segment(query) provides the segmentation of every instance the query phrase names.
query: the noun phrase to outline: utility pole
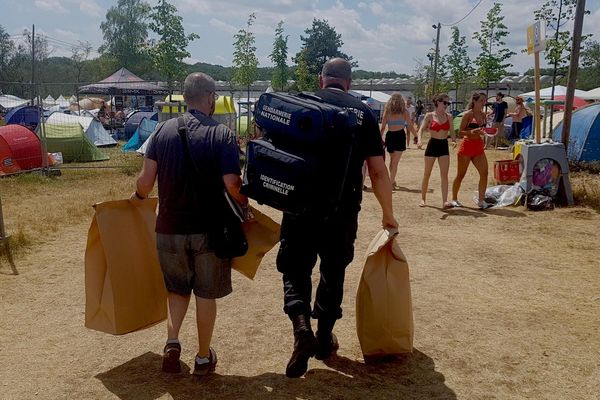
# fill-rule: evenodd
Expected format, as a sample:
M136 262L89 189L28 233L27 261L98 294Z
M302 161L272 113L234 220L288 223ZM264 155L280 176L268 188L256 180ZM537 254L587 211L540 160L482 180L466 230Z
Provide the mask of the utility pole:
M566 96L565 103L565 110L563 122L563 127L561 140L564 145L567 152L570 132L571 120L573 109L573 101L575 90L581 43L581 39L583 23L585 12L585 0L578 0L576 8L572 41L572 48L571 53Z
M437 88L437 70L438 66L439 50L439 42L440 38L441 24L440 25L439 21L437 25L432 25L433 28L437 30L436 39L435 59L434 63L433 80L432 91L433 91L432 95L435 95Z
M34 103L34 99L36 98L35 87L35 26L33 23L32 28L31 42L32 50L32 56L31 77L31 88L32 102L32 106Z

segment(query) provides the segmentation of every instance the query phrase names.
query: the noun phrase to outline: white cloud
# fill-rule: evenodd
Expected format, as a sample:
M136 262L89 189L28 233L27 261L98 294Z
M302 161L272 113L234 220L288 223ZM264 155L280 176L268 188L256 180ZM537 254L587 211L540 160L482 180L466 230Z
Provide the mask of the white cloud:
M65 30L58 28L57 28L53 30L59 38L70 42L75 43L79 40L80 40L80 35L75 33L71 31Z
M93 0L84 0L79 2L79 8L81 12L88 15L98 17L103 17L105 14L104 10Z
M35 6L45 11L47 11L65 14L69 11L61 4L60 0L35 0Z
M233 35L238 32L239 28L237 28L225 22L215 18L211 18L209 21L209 25L213 27L221 30Z

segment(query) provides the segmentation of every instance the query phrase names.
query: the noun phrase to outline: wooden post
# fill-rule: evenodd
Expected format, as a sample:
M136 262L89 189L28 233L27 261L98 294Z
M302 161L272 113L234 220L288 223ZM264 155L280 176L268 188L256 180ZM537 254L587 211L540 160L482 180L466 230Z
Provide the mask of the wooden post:
M577 75L579 60L579 56L581 44L581 38L583 22L585 11L585 0L578 0L575 13L574 28L572 39L572 47L568 77L567 89L565 101L565 110L563 122L563 127L561 140L564 145L568 154L568 146L573 108L573 101L575 90Z
M535 62L534 69L535 97L534 110L535 110L534 115L535 140L536 144L541 144L541 130L540 107L541 103L540 94L540 62L539 51L534 51L534 58Z
M10 249L9 238L6 236L5 231L3 216L1 197L0 200L0 240L2 243L6 257L8 261L12 271L15 276L19 274L14 263Z

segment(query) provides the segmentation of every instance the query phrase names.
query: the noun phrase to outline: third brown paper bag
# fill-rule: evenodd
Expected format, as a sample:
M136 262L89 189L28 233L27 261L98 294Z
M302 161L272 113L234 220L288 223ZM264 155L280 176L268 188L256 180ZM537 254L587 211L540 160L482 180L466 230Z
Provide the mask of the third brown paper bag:
M406 258L396 241L397 230L382 229L375 237L370 244L367 251L367 256L357 292L356 307L357 332L364 358L405 353L412 351L414 330L413 322L411 292L409 278L409 268Z

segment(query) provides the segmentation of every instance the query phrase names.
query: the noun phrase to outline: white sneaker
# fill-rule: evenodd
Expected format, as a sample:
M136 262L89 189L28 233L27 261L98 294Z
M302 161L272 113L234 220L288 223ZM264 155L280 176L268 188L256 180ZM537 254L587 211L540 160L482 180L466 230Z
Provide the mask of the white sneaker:
M450 203L452 206L453 207L457 208L462 207L464 206L460 203L460 202L456 200L452 200Z

